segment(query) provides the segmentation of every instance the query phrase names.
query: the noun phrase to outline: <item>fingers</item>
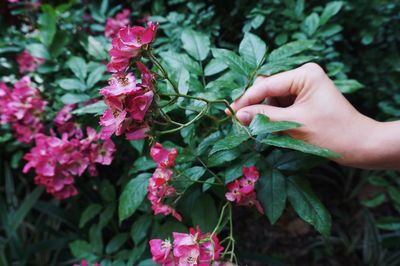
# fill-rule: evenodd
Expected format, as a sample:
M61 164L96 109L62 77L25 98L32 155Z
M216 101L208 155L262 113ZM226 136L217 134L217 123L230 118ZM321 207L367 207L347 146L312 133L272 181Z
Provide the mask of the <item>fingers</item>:
M232 109L236 111L244 107L262 102L265 98L270 97L274 97L287 96L292 94L296 91L292 88L298 84L299 69L295 69L290 71L284 72L268 77L259 77L257 82L256 82L246 91L242 97L237 100L231 105Z
M291 119L291 115L290 108L282 108L268 105L260 104L256 104L258 105L253 105L245 107L242 108L237 111L236 116L241 122L245 124L249 124L255 116L259 113L263 114L267 116L273 121L279 121L283 120L290 121Z

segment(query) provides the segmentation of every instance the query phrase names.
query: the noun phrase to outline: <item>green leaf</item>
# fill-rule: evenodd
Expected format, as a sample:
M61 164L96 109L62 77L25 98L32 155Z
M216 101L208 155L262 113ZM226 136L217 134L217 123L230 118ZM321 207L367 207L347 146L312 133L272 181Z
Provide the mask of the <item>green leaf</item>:
M199 61L203 61L207 56L210 50L210 38L206 34L194 31L190 29L185 29L182 33L181 38L182 44L183 42L183 47L189 55L190 55L194 58Z
M81 240L77 240L69 244L69 247L71 252L74 257L79 258L86 258L92 255L93 251L91 245L86 241Z
M89 36L88 39L88 43L87 50L90 55L99 60L104 60L108 58L108 55L103 44L95 37L91 36Z
M393 187L389 187L388 190L389 197L395 202L395 203L400 205L400 192L397 188Z
M380 219L376 222L376 226L380 229L385 230L396 231L400 230L400 218L398 217L385 217Z
M300 140L292 138L288 136L272 136L260 141L263 143L269 145L274 146L291 149L299 151L306 153L313 154L318 156L327 157L336 157L336 158L340 157L339 155L328 149L318 147Z
M72 110L72 114L78 115L91 114L97 114L97 115L101 114L106 110L107 106L104 102L105 101L99 101L94 103L93 103L77 109L73 111Z
M361 203L363 205L370 208L376 207L380 205L385 202L386 198L384 193L380 193L371 198L362 200Z
M315 33L319 26L320 19L317 13L312 13L305 19L302 25L303 32L305 32L308 36L312 36Z
M273 122L266 116L262 114L257 114L253 119L249 126L249 128L252 134L255 135L270 133L274 132L283 131L290 129L297 128L301 126L302 125L294 122L284 121L277 121Z
M276 49L271 52L268 58L269 61L275 61L291 57L292 56L300 53L311 48L314 45L315 41L311 40L297 40L299 41L294 41L286 44Z
M135 247L130 253L128 257L129 259L128 263L126 265L137 265L136 263L137 261L142 255L146 250L148 243L143 242L138 246ZM125 266L125 263L124 265Z
M159 264L158 264L152 261L154 260L151 259L147 259L142 261L136 266L159 266Z
M52 44L54 37L56 33L56 13L54 9L49 5L47 4L42 6L43 13L40 15L38 21L40 33L40 39L43 44L48 47Z
M167 63L169 68L176 71L180 71L183 68L195 75L200 75L202 71L200 65L186 54L180 54L175 52L169 51L167 52L161 52L160 55L165 62Z
M83 81L86 77L87 73L87 65L84 59L77 57L74 56L69 59L66 64L69 69L74 73L77 78Z
M215 58L222 61L223 62L233 71L237 73L242 75L247 76L249 75L252 69L250 65L242 58L235 53L231 51L224 49L217 49L215 48L211 50L214 57Z
M87 87L89 88L93 88L94 85L101 80L105 76L103 75L106 70L106 66L102 65L99 66L92 70L88 76L86 83Z
M236 149L232 150L226 150L219 152L217 152L208 157L207 164L210 168L211 167L219 166L227 162L230 162L242 155L240 151Z
M282 214L285 207L286 201L286 190L285 179L283 175L279 171L275 170L270 170L267 175L260 178L258 187L257 192L257 196L264 208L266 214L271 224L274 224L279 218Z
M151 174L147 173L143 173L134 178L127 183L123 190L119 200L119 207L118 211L119 217L119 221L121 222L129 217L134 214L136 210L143 201L147 193L148 180Z
M135 245L138 245L142 240L146 238L147 232L152 222L152 216L150 215L143 215L138 218L133 224L131 228L131 232L130 234L133 241Z
M212 187L212 184L210 184L215 182L215 177L211 177L206 180L205 181L205 182L202 187L202 191L205 192L210 188Z
M228 68L228 67L223 61L213 58L215 59L210 60L210 61L206 66L204 70L204 75L206 76L210 76L219 73Z
M203 176L206 171L207 170L203 167L199 166L195 166L193 167L192 167L183 171L182 174L183 175L191 180L196 181L200 179Z
M90 100L90 97L86 94L76 94L68 93L64 95L59 99L65 104L73 104L83 102Z
M270 75L284 71L292 69L294 67L316 59L318 58L314 56L293 56L295 57L291 57L274 61L265 64L257 71L258 75Z
M59 30L59 31L56 32L54 39L50 47L49 48L50 53L52 58L56 58L61 54L67 50L67 48L66 47L70 40L69 32Z
M247 32L246 31L244 38L241 42L239 48L239 52L242 57L253 67L255 68L262 63L262 62L267 51L267 47L264 41L257 36L251 33Z
M26 196L23 202L16 211L16 212L11 215L11 225L14 230L18 228L21 224L27 215L45 190L41 187L36 187L31 193Z
M322 13L320 19L320 25L324 25L328 20L334 16L339 12L343 5L343 2L341 1L335 1L328 3Z
M214 200L210 195L206 194L202 194L194 204L192 209L191 214L192 221L194 226L199 226L203 230L209 232L213 230L217 223L217 215L218 217L217 211Z
M288 198L291 204L298 215L305 221L313 225L316 230L320 232L323 236L327 237L330 235L331 227L331 217L329 213L313 192L310 185L307 180L301 177L292 177L288 179L287 186L287 192Z
M334 83L337 88L343 93L352 93L364 87L364 85L360 83L356 80L348 79L350 80L335 80Z
M217 141L214 145L209 154L211 155L217 152L228 150L238 147L241 144L250 138L249 134L243 133L233 133L222 139Z
M86 89L86 85L79 80L75 79L61 79L57 81L58 85L62 88L66 90L79 90L83 91Z
M128 240L129 236L129 234L127 233L119 233L111 239L109 243L107 245L105 250L107 254L110 254L115 252L119 250L124 243Z
M181 69L180 73L179 71L178 87L179 93L182 94L186 95L189 90L189 84L188 82L190 78L190 76L189 72L185 69Z
M80 228L83 228L88 221L89 221L102 211L102 206L99 204L92 203L85 209L81 215L79 225Z
M34 44L28 44L26 47L26 48L32 56L42 58L48 60L52 59L51 58L48 49L42 44L36 43L32 43Z
M100 184L98 189L99 193L104 201L107 202L113 202L115 201L116 197L115 187L113 185L108 179L104 179Z

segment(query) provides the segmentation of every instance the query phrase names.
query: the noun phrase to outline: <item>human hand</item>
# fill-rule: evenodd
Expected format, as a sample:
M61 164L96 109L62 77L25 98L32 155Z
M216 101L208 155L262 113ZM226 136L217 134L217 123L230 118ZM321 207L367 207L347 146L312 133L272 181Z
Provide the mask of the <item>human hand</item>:
M293 121L301 124L303 126L284 132L289 135L320 147L327 148L339 154L341 158L332 158L337 162L345 165L366 168L398 168L400 164L400 124L381 123L367 117L358 112L345 98L320 66L314 63L308 63L296 69L267 77L259 77L240 99L236 100L231 106L236 113L237 118L245 124L249 124L255 115L259 113L266 115L273 121ZM388 126L393 133L387 134ZM389 153L384 149L392 149Z

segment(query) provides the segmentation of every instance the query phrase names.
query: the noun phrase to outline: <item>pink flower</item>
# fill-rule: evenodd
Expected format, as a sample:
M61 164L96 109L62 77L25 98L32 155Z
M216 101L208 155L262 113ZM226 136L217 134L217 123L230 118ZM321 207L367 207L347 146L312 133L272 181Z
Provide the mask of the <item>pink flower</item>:
M150 250L152 254L152 257L153 261L159 264L167 266L171 266L175 265L173 255L171 251L172 251L172 245L170 241L169 240L153 239L149 241L150 246Z
M173 232L173 244L172 248L169 240L154 239L149 242L153 260L163 266L181 266L196 265L205 266L214 265L220 257L220 253L225 249L220 245L217 235L212 235L208 233L202 235L200 228L195 229L191 228L189 234L177 232ZM219 266L224 264L215 264Z
M137 126L127 130L126 135L126 139L129 140L137 140L144 139L146 136L147 138L147 132L149 131L149 127L147 125L143 124L138 126Z
M255 206L258 211L262 214L264 214L264 211L260 203L256 198L255 185L259 178L259 173L255 166L250 167L243 167L243 171L244 177L241 178L232 182L227 185L228 191L225 195L228 200L234 202L240 206Z
M30 169L34 168L36 173L35 184L45 187L47 192L51 194L57 199L66 199L79 193L74 185L75 181L75 177L82 176L87 169L91 175L97 174L95 163L106 165L111 163L115 147L111 140L106 141L103 143L99 143L99 134L93 129L87 128L87 139L82 139L75 135L72 137L66 133L62 134L61 138L56 137L54 131L52 136L47 136L43 134L37 134L35 137L35 146L24 157L27 162L23 169L23 173L27 173Z
M240 182L239 180L235 180L227 185L228 191L225 195L228 200L231 201L240 201L241 197L241 190Z
M213 235L211 239L208 241L201 244L200 245L200 254L199 261L200 261L199 265L202 266L207 266L211 264L211 261L215 261L219 259L220 258L220 254L223 250L224 249L220 244L218 239L216 235ZM203 236L202 235L202 239L209 238L209 234L207 234Z
M55 124L59 125L63 125L64 124L72 118L72 116L71 112L76 106L76 104L71 104L73 105L64 105L64 106L56 115L54 119Z
M128 73L127 75L119 74L113 74L110 80L109 81L109 85L111 86L108 86L100 90L100 94L104 96L119 96L125 94L129 94L139 90L141 88L136 86L135 78L132 73Z
M19 69L20 73L31 72L35 71L36 68L40 65L44 63L45 61L44 59L32 56L29 52L25 50L25 51L18 55L16 60L19 65Z
M158 28L158 24L154 24L154 22L148 22L148 28L140 27L142 26L126 27L122 28L119 32L119 36L124 44L131 46L137 47L141 47L143 45L148 44L152 42L156 34Z
M151 148L150 153L152 159L156 162L159 167L173 167L175 163L175 159L176 159L178 153L176 148L174 148L170 150L163 148L163 146L159 143L157 143Z
M142 122L152 102L154 93L152 91L148 91L142 95L133 96L129 96L126 101L126 108L130 113L132 118L138 122Z
M31 86L30 78L27 75L15 83L12 89L8 87L3 83L0 84L0 123L5 124L10 123L15 133L16 137L20 142L27 143L31 142L36 134L42 132L44 127L41 121L41 114L44 110L47 104L48 103L41 98L39 91Z
M153 90L154 86L154 77L152 73L150 71L143 63L139 62L136 63L137 67L141 73L141 84L142 86L147 88Z
M116 150L115 145L111 140L105 140L102 145L97 145L92 153L94 154L93 159L94 162L99 163L103 165L109 165L112 163L113 159L113 155Z
M241 187L240 192L243 193L249 193L254 190L254 187L255 183L259 178L259 173L254 165L251 167L243 167L243 170L244 178L241 179L240 182Z
M81 260L80 264L73 264L73 266L90 266L87 260ZM100 265L99 263L95 263L91 266L100 266Z
M125 111L119 112L111 110L112 109L107 109L104 113L100 120L100 125L104 126L103 127L101 133L101 139L105 140L110 139L110 138L114 133L118 136L122 134L124 132L123 123L124 120L127 114L127 112Z
M182 221L182 217L175 209L168 205L159 203L157 204L152 204L152 210L154 211L154 215L160 214L167 215L171 215L179 221L181 222Z
M130 11L129 9L125 9L121 12L116 14L115 18L111 17L107 19L105 27L105 36L108 38L114 38L117 34L120 28L127 26L129 23L129 19Z
M112 43L112 47L109 53L111 59L107 66L107 70L114 73L117 72L122 72L126 70L129 65L130 59L140 55L142 46L149 44L154 40L158 25L153 22L148 22L148 28L137 26L132 27L128 26L124 27L119 30L117 35L113 38Z

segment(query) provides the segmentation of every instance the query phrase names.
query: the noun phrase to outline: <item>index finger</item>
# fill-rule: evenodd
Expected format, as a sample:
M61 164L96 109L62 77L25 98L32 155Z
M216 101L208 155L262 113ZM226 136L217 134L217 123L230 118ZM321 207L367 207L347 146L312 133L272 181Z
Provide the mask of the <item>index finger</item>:
M296 80L298 76L298 69L288 71L284 72L267 77L262 77L259 81L254 83L242 96L231 104L232 109L235 111L247 106L261 103L265 98L270 97L278 97L282 96L295 95L296 91L292 88L297 84Z

